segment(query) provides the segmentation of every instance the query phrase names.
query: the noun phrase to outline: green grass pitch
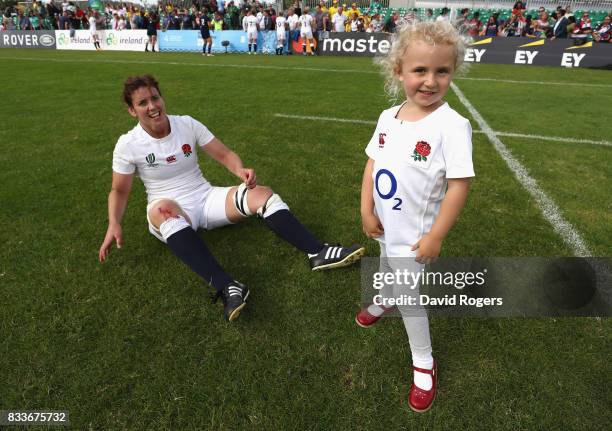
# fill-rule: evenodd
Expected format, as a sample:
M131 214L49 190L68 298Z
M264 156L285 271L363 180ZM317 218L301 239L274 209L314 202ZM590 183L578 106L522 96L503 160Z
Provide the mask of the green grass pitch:
M106 229L106 199L110 186L112 153L117 137L135 125L121 101L122 82L130 74L151 73L159 79L169 113L195 116L257 171L259 183L273 187L314 234L327 241L366 244L368 256L377 256L377 246L360 232L359 198L365 146L375 127L369 124L283 118L275 114L373 120L390 104L382 92L382 80L370 59L231 56L204 58L196 54L164 54L1 50L2 84L0 110L0 298L0 409L69 410L72 430L320 429L324 430L605 429L610 422L610 319L431 318L434 354L440 363L439 395L432 411L421 415L411 412L406 403L411 377L409 348L401 320L389 318L370 330L359 329L352 320L360 302L359 266L323 273L311 273L304 256L279 240L254 218L238 226L203 233L211 249L232 275L252 287L251 302L235 324L224 322L220 305L208 302L209 289L148 232L144 218L146 200L142 185L137 179L123 222L125 247L112 250L108 263L98 264L96 255ZM595 256L609 256L612 236L612 162L610 146L538 139L543 136L610 141L611 72L607 71L482 65L472 66L465 77L494 80L456 79L456 83L494 131L528 134L536 137L500 137L582 236ZM444 256L568 256L572 254L483 134L474 133L475 178L465 212L443 245ZM201 157L204 174L215 185L235 184L236 180L220 166ZM453 108L470 117L453 92L446 97Z

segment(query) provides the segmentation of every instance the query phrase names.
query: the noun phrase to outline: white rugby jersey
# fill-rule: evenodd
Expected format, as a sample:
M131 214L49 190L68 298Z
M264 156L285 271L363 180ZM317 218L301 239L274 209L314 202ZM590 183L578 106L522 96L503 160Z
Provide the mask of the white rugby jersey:
M176 199L187 199L193 195L200 195L211 187L210 183L204 178L198 164L197 146L203 147L214 139L214 135L201 123L189 116L180 116L168 115L171 131L169 135L160 139L153 138L141 127L140 123L130 131L119 138L114 150L112 167L113 171L122 174L131 174L136 173L141 179L146 189L148 202L161 198Z
M299 17L299 21L301 25L301 32L312 32L312 27L313 17L308 14L304 14Z
M385 244L388 257L415 255L409 249L425 234L429 232L438 214L441 203L446 193L447 179L473 177L471 130L470 122L445 103L426 117L416 122L401 121L395 118L402 105L393 107L382 112L380 116L374 133L366 149L366 154L374 160L373 173L373 194L376 212L386 232L378 240Z
M289 27L290 30L295 30L298 22L299 22L299 17L295 14L294 14L287 17L287 20Z
M258 28L258 21L256 16L250 15L251 16L246 16L243 21L243 28L245 31L252 32L256 32Z
M276 28L277 32L285 32L285 30L286 18L283 16L278 16L276 19Z

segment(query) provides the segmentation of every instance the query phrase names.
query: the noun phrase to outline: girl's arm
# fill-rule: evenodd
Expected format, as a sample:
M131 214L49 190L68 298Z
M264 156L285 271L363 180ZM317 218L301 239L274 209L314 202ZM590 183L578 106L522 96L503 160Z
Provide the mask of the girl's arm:
M361 212L363 232L370 238L375 238L384 234L384 229L378 217L374 213L373 186L372 174L373 168L373 160L369 158L365 167L362 181L361 196Z
M469 178L448 179L448 188L445 196L442 202L438 216L429 232L422 237L417 243L412 246L412 250L417 250L416 262L426 264L434 261L439 255L442 243L444 239L458 218L465 204L470 187L471 179Z

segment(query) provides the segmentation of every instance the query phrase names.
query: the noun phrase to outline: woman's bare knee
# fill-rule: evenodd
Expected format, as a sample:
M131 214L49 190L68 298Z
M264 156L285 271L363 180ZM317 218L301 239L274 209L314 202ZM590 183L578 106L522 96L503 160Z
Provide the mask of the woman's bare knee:
M153 205L153 206L149 211L149 219L154 226L158 229L163 222L170 218L174 218L180 216L178 215L185 217L189 224L190 221L186 214L183 211L179 204L172 200L161 200Z

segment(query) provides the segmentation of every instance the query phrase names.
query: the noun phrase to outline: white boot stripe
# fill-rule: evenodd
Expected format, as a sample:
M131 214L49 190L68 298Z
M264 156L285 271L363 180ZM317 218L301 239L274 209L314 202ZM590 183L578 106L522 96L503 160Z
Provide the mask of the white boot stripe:
M331 252L333 248L329 247L326 252L325 257L325 259L328 259L330 256L330 252Z

